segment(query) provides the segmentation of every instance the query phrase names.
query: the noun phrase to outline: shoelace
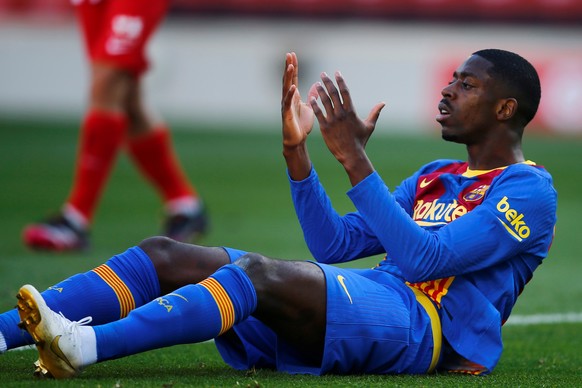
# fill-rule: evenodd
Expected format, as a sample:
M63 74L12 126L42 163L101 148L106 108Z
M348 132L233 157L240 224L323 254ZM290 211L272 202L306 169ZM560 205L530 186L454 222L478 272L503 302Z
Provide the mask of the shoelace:
M66 327L65 325L66 330L72 333L77 326L82 326L87 325L92 322L92 316L88 316L78 321L72 321L65 317L63 313L59 311L59 313L64 319L66 323Z

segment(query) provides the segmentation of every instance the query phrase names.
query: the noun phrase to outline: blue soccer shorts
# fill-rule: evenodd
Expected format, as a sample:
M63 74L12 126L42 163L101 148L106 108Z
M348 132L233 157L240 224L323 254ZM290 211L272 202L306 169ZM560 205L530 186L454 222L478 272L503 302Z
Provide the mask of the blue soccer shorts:
M235 369L270 368L293 374L421 374L433 371L440 354L440 322L435 308L426 296L410 288L400 279L386 272L375 270L344 269L315 262L325 273L327 289L327 319L324 355L320 366L307 365L293 353L293 348L260 321L252 317L234 326L232 330L214 340L223 360ZM233 261L245 252L227 249Z

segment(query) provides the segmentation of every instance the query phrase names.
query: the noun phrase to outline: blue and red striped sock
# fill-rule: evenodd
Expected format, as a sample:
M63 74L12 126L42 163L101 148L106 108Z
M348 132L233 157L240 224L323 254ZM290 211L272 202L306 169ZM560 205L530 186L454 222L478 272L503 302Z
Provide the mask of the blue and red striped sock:
M114 256L104 264L88 272L75 275L49 288L41 293L47 304L51 309L57 312L62 312L64 316L73 321L79 320L87 316L93 316L92 325L101 324L117 320L126 316L131 310L152 300L160 295L159 281L153 264L147 255L138 247L133 247L121 254ZM10 349L33 343L32 339L27 332L16 327L20 320L16 308L0 315L0 330L6 343L7 349Z
M183 287L134 310L124 319L107 324L94 327L97 341L98 360L102 361L130 355L158 348L180 344L201 342L212 339L228 330L238 322L247 318L256 309L257 299L254 287L246 273L240 267L231 264L223 267L210 277L197 284Z

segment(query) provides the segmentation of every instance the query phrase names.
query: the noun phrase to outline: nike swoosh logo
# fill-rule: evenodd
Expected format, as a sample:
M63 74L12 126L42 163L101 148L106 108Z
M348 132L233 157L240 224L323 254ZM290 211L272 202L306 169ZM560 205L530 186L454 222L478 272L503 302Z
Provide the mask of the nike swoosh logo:
M348 297L350 301L350 304L353 304L353 301L351 296L345 284L345 277L341 275L338 275L337 278L340 284L344 290Z
M71 363L66 356L62 351L59 346L59 341L61 337L61 335L57 335L52 341L50 345L50 350L59 358L69 366L72 370L76 370L74 366Z
M187 302L188 302L188 299L185 297L179 294L174 293L170 293L166 295L169 296L173 296L178 297L182 299Z
M420 185L419 183L420 188L424 188L426 187L436 179L437 178L434 178L428 181L426 181L426 178L422 178L424 179L420 182Z

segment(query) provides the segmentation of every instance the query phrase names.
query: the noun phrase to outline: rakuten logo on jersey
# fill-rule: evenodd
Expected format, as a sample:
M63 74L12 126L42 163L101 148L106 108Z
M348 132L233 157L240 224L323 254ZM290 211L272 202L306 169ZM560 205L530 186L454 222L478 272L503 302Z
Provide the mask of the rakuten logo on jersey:
M461 205L455 200L449 203L441 202L437 199L433 201L428 201L426 202L422 200L417 201L414 209L413 218L416 223L423 226L446 224L456 219L461 216L465 215L468 211L465 206Z
M530 236L530 229L527 225L524 220L524 215L511 208L511 206L506 195L498 203L496 209L504 215L503 219L498 217L499 220L509 233L520 242Z

